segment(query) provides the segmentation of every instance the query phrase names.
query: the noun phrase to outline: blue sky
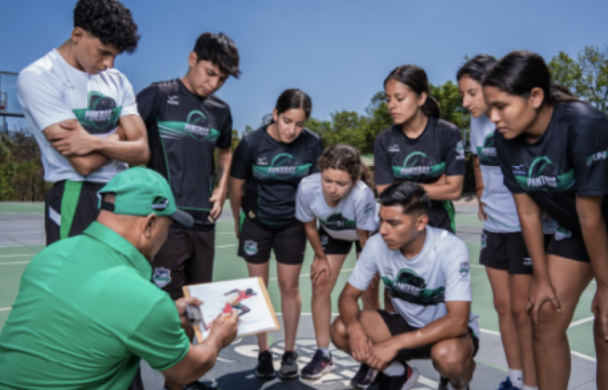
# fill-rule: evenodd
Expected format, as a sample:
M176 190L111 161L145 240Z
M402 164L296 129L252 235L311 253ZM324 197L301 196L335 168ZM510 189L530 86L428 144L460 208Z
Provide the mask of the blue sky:
M548 60L562 50L574 57L586 45L605 46L608 42L608 0L580 0L576 2L560 0L458 1L436 0L419 1L399 0L310 0L302 1L280 0L220 0L123 0L133 12L143 37L134 55L121 55L116 62L116 67L126 74L137 93L152 82L183 76L187 69L187 57L198 35L205 31L223 31L235 41L240 51L242 75L239 80L230 79L217 94L231 105L235 128L242 131L247 124L257 129L263 115L271 111L280 92L287 88L298 87L309 93L313 100L313 117L329 120L331 112L344 109L363 113L374 93L381 90L383 78L395 67L409 62L424 67L433 83L439 84L453 78L465 54L472 55L484 52L500 56L518 48L536 51ZM72 11L76 0L0 0L0 71L18 71L65 41L72 30Z

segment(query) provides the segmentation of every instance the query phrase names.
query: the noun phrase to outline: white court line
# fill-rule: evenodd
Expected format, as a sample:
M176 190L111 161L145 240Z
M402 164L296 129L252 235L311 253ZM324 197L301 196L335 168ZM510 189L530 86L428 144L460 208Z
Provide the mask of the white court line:
M299 278L308 277L311 275L309 274L301 274L299 277ZM345 272L351 271L354 269L344 269L340 271L340 273ZM269 278L269 282L272 281L276 281L279 279L276 277L272 277L274 278Z
M33 256L37 255L33 253L31 254L22 254L6 255L0 255L0 258L11 257L18 257L29 256Z
M4 308L0 308L0 311L9 311L13 308L11 307L8 307Z
M22 262L18 262L4 263L0 263L0 266L12 265L21 264L27 264L31 262L29 261L26 261Z
M43 230L39 231L35 231L25 232L21 232L15 233L11 232L3 233L5 232L0 232L0 234L5 235L17 235L32 234L41 233L45 233L45 231Z
M18 243L15 245L8 245L0 246L0 248L10 248L17 247L30 246L34 246L45 245L45 242L38 243L34 242L22 242L22 243ZM26 243L29 245L23 245L21 244Z
M230 244L232 245L216 246L216 248L218 248L234 247L238 246L238 244Z
M595 317L594 316L590 316L592 317L585 318L571 323L569 327L570 328L572 328L583 324L589 322L593 321Z

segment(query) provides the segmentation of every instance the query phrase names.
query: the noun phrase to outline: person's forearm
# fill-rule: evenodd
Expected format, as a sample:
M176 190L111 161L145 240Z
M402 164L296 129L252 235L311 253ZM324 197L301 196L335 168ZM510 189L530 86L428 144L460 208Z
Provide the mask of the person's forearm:
M399 349L413 349L434 344L440 341L462 337L466 335L468 331L468 317L464 316L452 316L448 314L419 329L392 337L392 339Z
M220 340L210 335L200 344L191 346L191 348L196 348L199 354L198 359L199 364L195 366L191 375L185 383L189 383L196 380L204 375L214 367L218 355L221 350L222 346L221 340Z
M316 227L316 220L314 220L304 224L307 238L317 257L324 257L325 253L322 246L318 231Z
M485 186L483 179L482 173L480 167L479 158L477 155L473 155L473 167L476 186L475 187L475 192L479 200L482 197Z
M359 321L360 309L357 301L359 297L354 297L349 294L344 294L344 293L340 295L338 304L340 317L342 321L347 329L352 326L361 326Z
M224 151L220 149L218 153L217 164L218 168L217 172L218 182L218 189L221 193L224 200L228 191L229 181L229 174L231 166L232 154L230 150Z
M579 216L583 238L588 252L596 281L599 286L608 287L608 232L606 228L606 224L601 211L601 204L602 200L598 201L597 209L583 211L579 205L579 201L577 198L577 209Z
M456 200L460 198L462 191L462 180L448 179L444 176L442 176L434 183L425 184L421 184L429 196L433 200L439 201L448 200ZM455 182L451 182L447 180L455 180Z
M95 150L110 158L132 165L145 165L148 163L150 156L149 148L146 139L128 140L123 141L115 140L109 137L108 138L96 137L95 146Z
M88 176L100 168L107 163L108 159L109 158L99 153L91 153L85 156L73 156L67 157L68 161L75 171L84 176Z
M542 222L541 220L542 216L540 210L526 213L522 211L518 210L522 233L530 258L531 258L534 272L534 278L547 280L549 279L546 262L546 254L544 248L544 239Z
M230 189L229 192L229 196L231 208L233 215L234 220L237 224L240 219L240 215L242 203L244 192L244 183L241 185L235 181L237 179L230 179L229 184Z

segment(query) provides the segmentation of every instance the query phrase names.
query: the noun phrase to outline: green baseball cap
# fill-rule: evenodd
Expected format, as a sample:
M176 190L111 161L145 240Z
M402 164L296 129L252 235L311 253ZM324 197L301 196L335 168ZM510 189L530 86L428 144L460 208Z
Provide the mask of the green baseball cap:
M178 209L171 189L166 179L155 171L142 167L135 167L119 173L98 192L100 196L99 209L111 211L116 214L146 216L152 213L161 216L170 217L184 226L189 227L193 225L193 217L187 213ZM115 194L115 200L113 204L103 201L101 194L111 193Z

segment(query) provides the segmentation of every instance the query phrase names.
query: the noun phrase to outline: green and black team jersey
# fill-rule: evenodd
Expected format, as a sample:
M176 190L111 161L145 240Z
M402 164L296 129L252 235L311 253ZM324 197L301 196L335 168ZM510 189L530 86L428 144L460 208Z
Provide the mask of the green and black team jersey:
M312 173L318 172L318 160L323 151L323 146L319 137L308 129L304 129L299 137L290 144L280 143L273 139L267 132L268 126L264 126L242 139L234 154L231 171L231 176L246 181L242 207L243 212L250 218L263 227L272 228L281 228L292 222L296 221L295 213L296 195L299 183L305 177Z
M444 173L446 176L465 175L464 148L460 132L455 125L437 118L429 117L426 128L418 138L412 139L406 136L399 125L394 125L385 130L377 136L374 145L375 185L385 185L397 182L408 181L425 184L436 182ZM450 201L432 201L432 206L429 215L429 225L455 232L454 208Z
M530 144L521 136L508 141L497 131L495 137L499 160L507 188L514 194L526 193L560 225L556 231L556 239L558 234L568 236L572 233L582 233L576 209L575 198L579 196L604 196L602 208L604 220L608 222L608 118L600 111L582 102L571 102L556 106L548 128L536 142Z
M179 79L154 83L137 94L137 103L140 114L146 125L151 156L148 167L164 175L171 185L178 207L188 212L194 217L195 223L192 229L199 230L212 230L215 226L208 216L212 205L209 200L213 192L215 165L214 158L214 148L227 149L231 147L232 119L229 106L214 95L204 98L198 96L189 91ZM178 228L185 228L175 222Z

